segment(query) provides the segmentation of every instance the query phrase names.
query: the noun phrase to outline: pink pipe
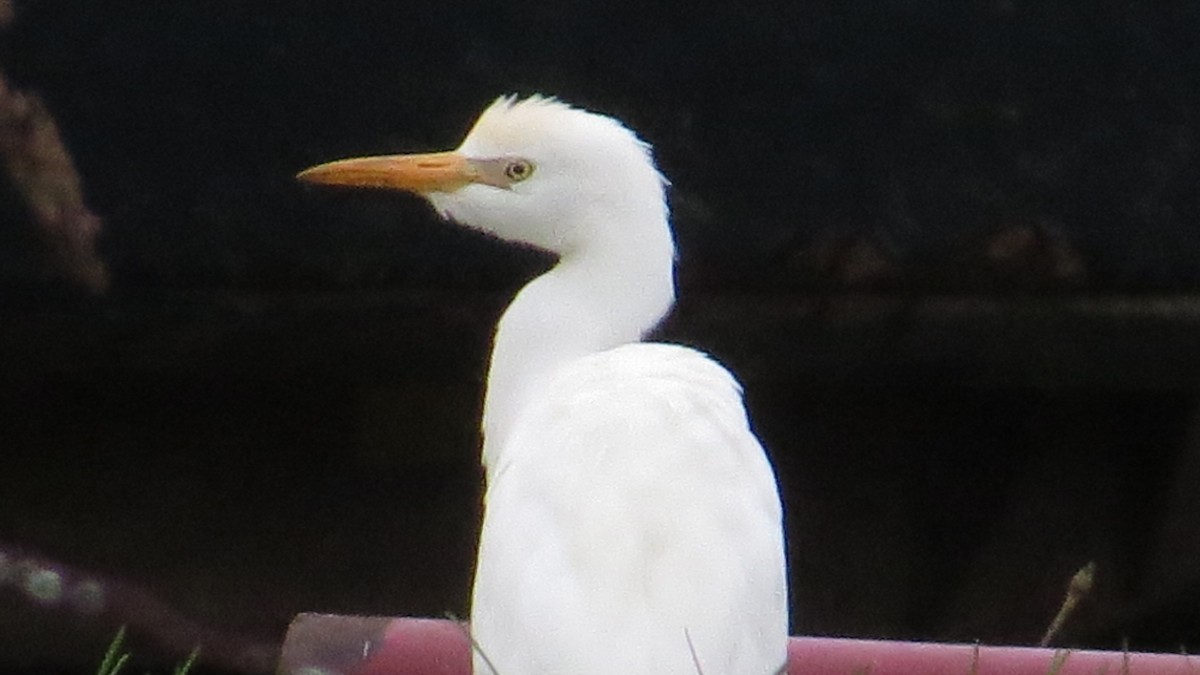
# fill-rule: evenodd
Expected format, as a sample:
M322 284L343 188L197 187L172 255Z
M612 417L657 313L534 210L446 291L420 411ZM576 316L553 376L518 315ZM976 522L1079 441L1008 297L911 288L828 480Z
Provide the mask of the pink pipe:
M1042 675L1060 675L1200 675L1200 658L1186 655L1051 649L805 637L790 639L788 675ZM445 620L303 614L296 617L285 639L278 673L292 675L313 668L355 675L469 675L471 671L470 646L464 624ZM1056 658L1065 660L1057 671L1051 670Z

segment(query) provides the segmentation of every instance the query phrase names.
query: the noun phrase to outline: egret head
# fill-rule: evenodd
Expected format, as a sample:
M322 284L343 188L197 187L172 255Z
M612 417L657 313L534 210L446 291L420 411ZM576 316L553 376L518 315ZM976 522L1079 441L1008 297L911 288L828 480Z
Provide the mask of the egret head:
M305 182L405 190L426 197L442 215L507 240L531 245L562 255L608 242L623 241L626 245L661 240L666 227L665 181L654 166L648 145L614 118L575 108L551 98L534 96L523 99L502 96L484 111L457 150L440 153L367 157L336 161L310 168L297 176Z

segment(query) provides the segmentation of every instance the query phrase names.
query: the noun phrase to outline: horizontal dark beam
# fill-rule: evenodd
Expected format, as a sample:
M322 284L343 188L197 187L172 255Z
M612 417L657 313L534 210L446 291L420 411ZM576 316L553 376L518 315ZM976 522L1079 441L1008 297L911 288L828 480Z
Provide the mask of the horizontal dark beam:
M656 336L704 348L731 366L745 381L789 381L858 386L939 381L977 386L1100 387L1170 389L1195 388L1200 382L1200 296L1104 297L1030 297L1020 298L691 294ZM477 380L482 374L492 327L506 300L496 294L423 292L359 292L274 295L252 293L170 294L85 302L32 302L0 311L1 375L22 380L109 373L136 373L206 377L277 377L291 375L359 379Z
M745 379L764 380L777 379L865 385L910 380L918 383L938 380L985 386L1158 388L1193 388L1200 384L1200 296L1108 297L1028 297L1024 298L863 296L744 298L721 296L685 304L667 331L703 341L707 349L728 361Z

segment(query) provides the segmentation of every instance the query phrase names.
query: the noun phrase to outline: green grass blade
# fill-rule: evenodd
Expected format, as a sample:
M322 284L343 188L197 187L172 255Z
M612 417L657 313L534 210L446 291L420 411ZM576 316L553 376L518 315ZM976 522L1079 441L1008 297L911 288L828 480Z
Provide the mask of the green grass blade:
M118 630L114 638L111 642L97 671L97 675L117 675L127 663L130 655L122 650L126 631L125 626L121 626Z
M186 660L175 667L173 671L173 675L187 675L195 663L200 653L200 648L196 646L190 653Z

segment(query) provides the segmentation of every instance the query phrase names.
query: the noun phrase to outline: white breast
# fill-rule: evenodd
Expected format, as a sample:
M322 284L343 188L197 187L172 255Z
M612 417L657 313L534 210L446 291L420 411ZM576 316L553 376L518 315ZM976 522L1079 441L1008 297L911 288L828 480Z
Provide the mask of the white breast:
M704 675L770 675L786 660L787 603L780 500L771 466L748 424L737 383L725 369L695 350L660 344L631 344L578 359L558 370L544 389L531 399L508 436L498 465L491 466L473 602L473 634L501 675L697 675L689 638ZM477 657L476 674L489 673Z

